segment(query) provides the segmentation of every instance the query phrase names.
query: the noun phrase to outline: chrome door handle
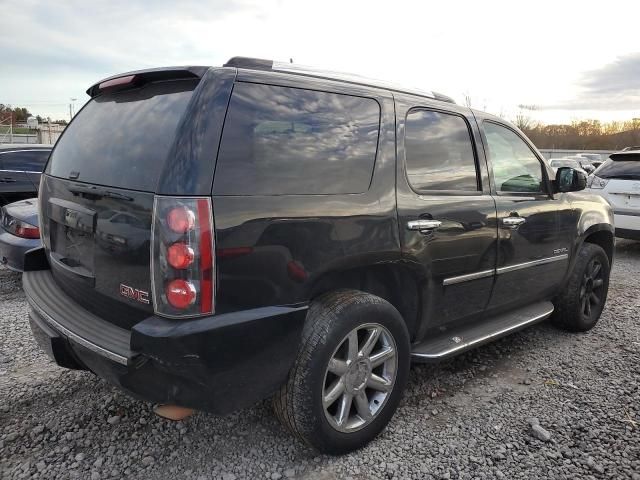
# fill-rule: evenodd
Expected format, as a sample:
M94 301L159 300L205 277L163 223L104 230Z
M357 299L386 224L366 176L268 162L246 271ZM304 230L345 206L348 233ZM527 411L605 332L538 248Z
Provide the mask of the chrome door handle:
M407 222L407 226L409 230L417 230L419 231L436 229L441 226L442 222L437 220L418 219L420 220L414 220Z
M526 222L525 218L521 217L509 216L511 217L506 217L502 219L502 224L507 227L513 228L518 226Z

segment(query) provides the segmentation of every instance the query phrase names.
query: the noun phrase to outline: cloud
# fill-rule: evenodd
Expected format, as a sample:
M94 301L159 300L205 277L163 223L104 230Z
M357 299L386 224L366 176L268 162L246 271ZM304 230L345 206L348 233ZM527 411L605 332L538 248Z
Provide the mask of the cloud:
M640 52L619 56L615 61L605 65L603 67L585 72L577 83L579 94L572 99L552 105L543 106L544 109L589 110L635 110L640 109Z

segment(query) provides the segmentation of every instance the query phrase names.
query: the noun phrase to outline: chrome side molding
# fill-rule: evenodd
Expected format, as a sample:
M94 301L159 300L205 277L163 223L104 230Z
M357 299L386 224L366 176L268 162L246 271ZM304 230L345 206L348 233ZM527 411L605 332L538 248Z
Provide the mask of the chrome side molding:
M444 279L443 284L444 286L461 283L482 278L490 277L495 274L495 269L490 269L472 273Z
M568 260L569 256L568 254L561 254L532 261L501 267L497 269L491 269L453 277L445 278L443 281L443 286L451 285L488 277L507 273L518 270L537 266L552 263L558 261Z
M564 260L568 260L568 254L555 255L557 256L548 257L536 260L508 266L498 268L496 272L498 275L518 270L537 266Z

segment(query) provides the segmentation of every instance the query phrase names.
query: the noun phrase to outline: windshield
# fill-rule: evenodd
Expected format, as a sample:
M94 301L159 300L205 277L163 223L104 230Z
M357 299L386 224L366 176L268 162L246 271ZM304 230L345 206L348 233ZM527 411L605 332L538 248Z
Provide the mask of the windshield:
M608 179L623 179L640 180L640 161L636 160L622 161L616 161L608 159L595 171L595 175L601 178Z
M104 94L90 100L67 128L52 153L47 172L53 176L85 182L151 192L155 190L158 178L175 137L177 126L185 111L197 83L194 79L151 83L136 89Z

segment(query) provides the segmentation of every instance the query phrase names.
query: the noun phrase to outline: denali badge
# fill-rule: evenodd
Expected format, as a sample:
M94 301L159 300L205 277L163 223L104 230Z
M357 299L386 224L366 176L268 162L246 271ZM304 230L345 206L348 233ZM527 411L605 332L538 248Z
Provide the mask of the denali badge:
M120 294L125 297L132 299L145 304L149 304L149 293L145 291L133 288L124 284L120 284Z

